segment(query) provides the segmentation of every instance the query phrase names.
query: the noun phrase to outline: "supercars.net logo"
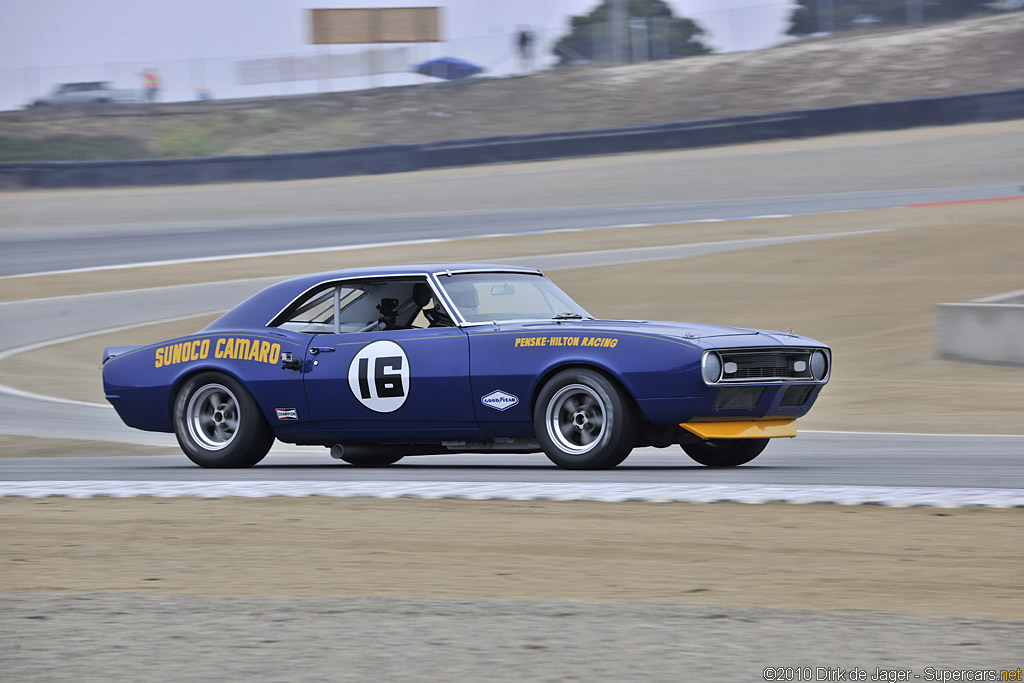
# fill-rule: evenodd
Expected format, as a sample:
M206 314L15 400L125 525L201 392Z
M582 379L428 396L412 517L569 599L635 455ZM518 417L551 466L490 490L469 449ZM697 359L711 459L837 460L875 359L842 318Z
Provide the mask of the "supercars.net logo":
M498 390L484 396L481 401L484 405L497 410L502 411L509 409L519 403L518 397L503 391Z

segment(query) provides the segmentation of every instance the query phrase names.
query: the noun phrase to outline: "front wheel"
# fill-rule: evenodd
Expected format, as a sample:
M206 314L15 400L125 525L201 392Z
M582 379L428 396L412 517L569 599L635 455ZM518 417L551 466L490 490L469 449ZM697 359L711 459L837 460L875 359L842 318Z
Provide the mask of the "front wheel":
M566 469L605 469L617 466L630 454L635 441L635 429L629 402L620 389L602 374L585 368L577 368L560 372L550 379L540 391L534 410L534 425L537 438L544 452L552 462Z
M769 439L714 439L691 444L681 444L682 449L694 460L703 465L711 467L733 467L745 464L758 456L767 446Z
M173 412L175 433L181 449L197 465L210 468L236 468L253 466L264 458L274 441L274 434L261 413L257 404L240 382L229 376L207 371L187 380L176 395Z

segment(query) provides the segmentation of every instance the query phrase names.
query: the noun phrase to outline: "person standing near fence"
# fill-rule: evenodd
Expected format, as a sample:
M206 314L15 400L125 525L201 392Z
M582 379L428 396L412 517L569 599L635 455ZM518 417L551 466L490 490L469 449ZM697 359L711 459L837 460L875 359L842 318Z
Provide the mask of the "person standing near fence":
M160 85L160 78L157 69L147 69L142 72L143 87L145 100L149 102L155 102L159 93Z
M520 26L515 37L515 41L519 56L520 62L520 71L524 73L529 73L533 71L533 57L534 35L532 31L527 27Z

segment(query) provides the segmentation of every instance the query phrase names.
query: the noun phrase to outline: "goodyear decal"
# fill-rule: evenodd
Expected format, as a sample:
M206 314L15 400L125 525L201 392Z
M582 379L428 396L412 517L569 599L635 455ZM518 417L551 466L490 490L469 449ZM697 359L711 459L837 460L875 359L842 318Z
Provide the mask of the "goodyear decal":
M616 348L619 338L612 337L548 336L531 336L529 337L517 337L514 344L515 348L524 347L591 347Z
M191 340L163 346L156 349L154 367L158 368L191 361L208 359L211 354L214 358L223 359L245 360L276 365L280 358L281 344L242 337L222 337L214 339Z
M518 404L519 400L517 396L500 390L496 390L482 397L481 400L482 404L499 411L504 411Z

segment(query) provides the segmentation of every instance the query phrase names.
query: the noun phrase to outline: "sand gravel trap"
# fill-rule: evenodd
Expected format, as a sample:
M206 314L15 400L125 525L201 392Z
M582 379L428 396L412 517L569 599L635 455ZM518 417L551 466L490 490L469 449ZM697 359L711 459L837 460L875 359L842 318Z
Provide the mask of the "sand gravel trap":
M876 680L898 680L876 673L898 670L937 680L940 673L966 669L1016 672L1024 645L1019 622L957 617L933 618L863 610L834 612L670 603L591 603L544 600L525 601L374 597L240 598L123 591L95 593L10 594L0 597L0 651L8 679L35 683L124 680L199 681L399 681L415 683L494 680L674 683L764 680L767 667L799 667L809 681L822 666L822 681L842 667L847 681L853 668Z
M6 540L0 550L0 591L139 591L219 596L388 596L531 600L563 599L605 602L679 602L694 605L742 605L826 610L867 609L931 616L970 615L978 618L1019 619L1024 609L1018 550L1024 540L1020 510L936 510L822 506L559 503L342 499L198 499L76 500L0 499L0 524Z

